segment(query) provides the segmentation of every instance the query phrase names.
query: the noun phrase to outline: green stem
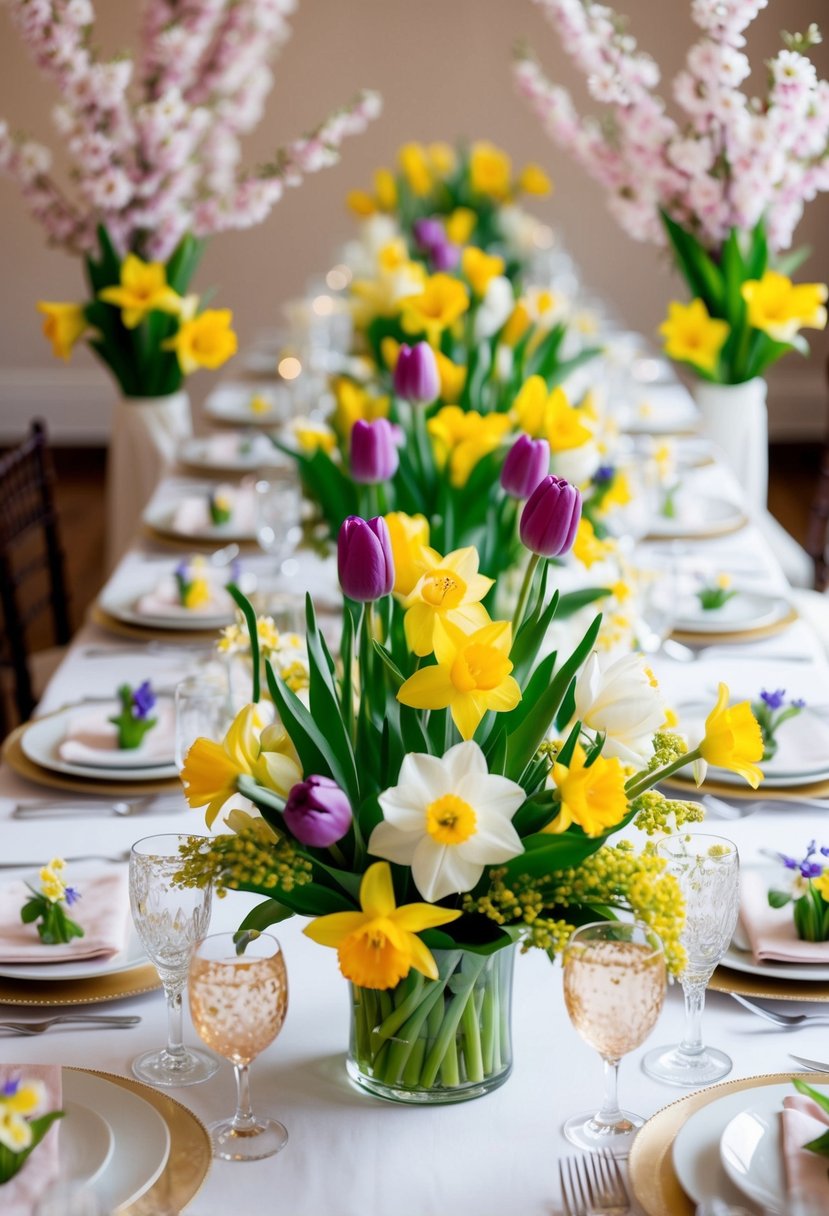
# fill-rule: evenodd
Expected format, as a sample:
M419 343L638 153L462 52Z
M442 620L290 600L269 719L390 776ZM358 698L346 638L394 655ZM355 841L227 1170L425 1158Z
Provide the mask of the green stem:
M637 779L633 779L626 785L625 790L627 797L631 800L694 761L701 758L700 748L698 747L692 751L682 755L661 768L648 773Z
M372 1033L372 1041L376 1050L377 1044L387 1041L405 1023L417 1007L421 999L425 983L423 976L412 969L406 979L401 986L401 1000L397 1006ZM409 989L405 992L405 986L409 984Z
M540 560L540 555L533 553L527 565L512 624L513 641L517 635L518 630L522 622L536 569Z
M464 1006L461 1022L463 1031L463 1047L466 1064L467 1079L472 1082L481 1082L484 1078L484 1067L483 1060L480 1021L475 999L474 985Z
M493 974L490 983L485 986L481 1016L481 1048L483 1063L483 1071L485 1075L491 1075L494 1067L495 1046L498 1036L497 989L497 975Z
M425 1089L433 1086L450 1041L455 1035L468 1006L471 1006L471 1015L475 1019L474 994L475 984L487 961L486 956L480 956L477 960L469 962L469 970L464 977L463 987L455 990L454 998L445 1011L440 1031L429 1052L421 1077L421 1084ZM472 1066L478 1069L480 1061L480 1041L478 1035L476 1019L474 1032L469 1029L477 1043L465 1039L464 1050L468 1080ZM468 1028L465 1022L465 1033Z

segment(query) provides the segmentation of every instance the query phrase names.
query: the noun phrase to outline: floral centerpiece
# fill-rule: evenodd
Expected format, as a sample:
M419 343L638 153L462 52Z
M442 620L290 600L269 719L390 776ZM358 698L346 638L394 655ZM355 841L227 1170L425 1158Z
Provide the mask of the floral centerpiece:
M756 405L742 406L752 416L739 433L716 416L765 396L758 379L769 365L791 349L808 350L798 330L826 325L825 284L793 284L788 275L802 260L801 255L780 256L788 248L806 202L828 188L829 90L806 53L821 37L813 25L805 35L784 35L784 48L768 62L766 95L753 99L739 89L752 70L743 49L744 32L767 0L693 0L690 16L702 32L672 84L678 115L675 119L656 90L660 77L658 65L640 48L615 10L589 0L537 0L560 36L565 50L586 77L591 96L606 107L602 122L579 117L569 92L547 80L536 63L522 51L516 66L516 81L552 137L607 189L610 211L634 239L669 245L692 297L690 304L672 303L662 331L668 355L689 366L703 382L733 386L759 382L754 392L700 393L699 400L713 436L729 453L736 468L752 473L748 488L753 498L764 499L763 431L752 450L753 471L746 455L746 437L765 420Z
M63 1116L64 1112L59 1110L41 1113L47 1102L47 1093L43 1082L37 1079L27 1079L23 1075L0 1082L0 1185L7 1183L21 1170L30 1155L45 1136L52 1124Z
M258 703L258 634L253 610L247 606L254 675L254 700L239 713L224 740L197 739L188 753L182 775L187 799L213 822L232 795L242 794L258 808L258 818L235 809L225 818L231 832L185 854L180 881L256 892L266 898L242 923L242 930L259 930L294 913L313 917L305 931L313 940L337 949L340 970L351 985L352 1031L349 1074L372 1092L409 1101L454 1101L479 1095L505 1080L510 1070L509 971L516 938L558 954L578 922L628 913L660 932L671 967L681 970L682 899L660 860L608 839L631 822L652 830L700 817L697 805L668 801L653 788L663 777L692 762L725 765L757 784L762 741L747 704L730 708L724 685L699 747L687 753L680 737L662 729L667 717L656 683L638 656L606 669L593 654L600 621L596 618L570 654L545 653L544 638L558 606L548 563L571 545L579 517L579 491L548 475L528 499L519 526L531 560L513 621L491 619L480 602L483 591L471 552L465 594L436 595L428 576L402 606L391 601L397 571L385 520L350 517L340 531L338 565L345 602L339 663L319 633L310 596L307 604L308 705L266 663L266 676L278 721Z

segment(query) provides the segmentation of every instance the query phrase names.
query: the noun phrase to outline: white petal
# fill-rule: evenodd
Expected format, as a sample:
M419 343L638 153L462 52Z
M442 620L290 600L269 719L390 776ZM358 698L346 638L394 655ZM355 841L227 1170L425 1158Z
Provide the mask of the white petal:
M482 750L478 744L472 740L468 740L455 745L446 752L442 761L451 782L451 790L463 797L462 783L466 778L481 775L488 775L487 764Z
M413 856L422 837L420 833L401 832L391 824L383 822L374 827L368 842L368 852L374 855L399 864L407 865L411 864Z
M424 820L425 804L420 801L413 803L409 798L400 796L402 787L398 786L380 795L378 801L382 809L385 821L400 830L410 832L423 830Z
M465 787L461 787L461 795L473 808L478 816L496 815L510 820L526 799L526 795L522 787L505 777L487 774L467 782Z
M441 846L427 836L422 839L417 848L412 863L412 874L417 888L427 901L435 902L449 895L467 891L474 887L483 872L483 865L472 862L460 855L458 846Z
M422 753L410 753L405 756L400 772L397 789L406 792L406 799L411 805L418 801L423 807L450 790L445 764L441 758Z
M495 864L509 860L523 851L523 844L515 829L511 823L501 818L492 817L485 820L479 818L478 829L475 835L461 845L455 846L457 850L462 850L465 859L482 865Z
M645 767L653 755L652 734L647 734L637 738L623 740L607 735L602 751L602 756L609 759L618 758L623 764L635 766L637 769Z

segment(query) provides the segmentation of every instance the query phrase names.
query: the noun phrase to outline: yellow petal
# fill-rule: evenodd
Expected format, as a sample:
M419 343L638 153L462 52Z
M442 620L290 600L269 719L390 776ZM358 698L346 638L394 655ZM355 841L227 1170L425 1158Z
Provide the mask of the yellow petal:
M380 861L369 866L362 878L360 889L360 901L364 913L371 918L390 917L396 906L390 866L388 862Z
M397 698L400 703L418 709L439 709L447 707L456 693L448 671L443 665L433 665L419 670L406 680L397 693ZM436 633L440 626L440 620L436 624Z
M361 912L343 912L330 914L315 918L303 929L303 933L311 939L321 945L336 948L348 936L362 927L366 922L366 915Z

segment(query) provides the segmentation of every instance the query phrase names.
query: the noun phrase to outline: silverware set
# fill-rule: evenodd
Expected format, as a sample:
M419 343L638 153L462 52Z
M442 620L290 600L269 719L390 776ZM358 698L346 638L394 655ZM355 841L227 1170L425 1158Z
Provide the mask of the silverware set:
M801 1014L785 1014L767 1008L749 1000L740 994L732 992L731 997L746 1009L781 1029L794 1029L809 1025L829 1024L829 1013Z
M605 1149L594 1153L562 1158L558 1163L562 1202L563 1216L626 1216L631 1210L631 1202L619 1163L610 1151Z
M57 797L40 800L27 800L16 805L12 813L13 819L27 819L60 818L70 815L78 817L101 814L125 817L146 814L162 814L187 809L181 791L163 795L148 795L120 800L97 801L92 797L80 801Z
M112 1028L125 1028L135 1026L141 1022L141 1017L134 1015L97 1015L63 1014L40 1021L28 1022L10 1022L0 1021L0 1030L23 1036L37 1036L57 1025L70 1024L79 1024L99 1029Z

